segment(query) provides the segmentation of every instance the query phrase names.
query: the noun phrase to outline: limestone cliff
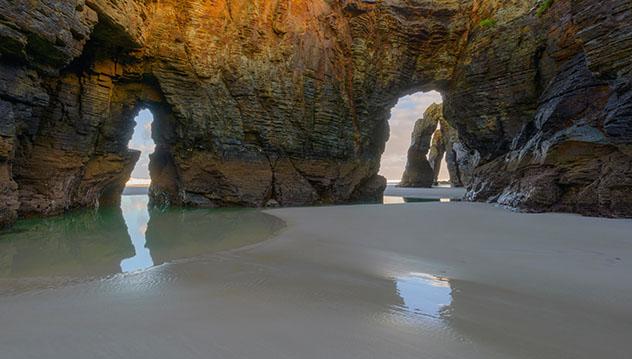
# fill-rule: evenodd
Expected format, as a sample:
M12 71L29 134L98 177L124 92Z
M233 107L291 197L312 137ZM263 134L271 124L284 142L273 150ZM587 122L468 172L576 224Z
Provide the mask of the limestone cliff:
M137 110L150 107L155 116L153 135L158 149L152 157L152 199L157 205L231 206L298 205L379 199L385 183L377 174L388 133L388 113L399 97L416 91L435 89L444 94L446 121L455 128L466 150L479 152L482 159L470 183L469 199L495 201L524 209L569 211L601 215L632 216L631 117L632 32L629 21L632 6L628 0L558 0L539 16L532 1L458 0L177 0L91 0L61 1L0 0L0 222L7 224L18 216L59 213L69 209L116 202L138 154L127 148Z

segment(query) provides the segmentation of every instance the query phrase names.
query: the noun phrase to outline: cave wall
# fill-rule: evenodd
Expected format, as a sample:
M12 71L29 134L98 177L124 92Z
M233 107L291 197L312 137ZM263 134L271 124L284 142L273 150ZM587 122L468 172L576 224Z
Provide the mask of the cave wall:
M0 3L1 18L0 29L2 43L0 99L2 110L2 122L0 166L2 167L1 194L3 206L0 206L0 224L10 223L18 216L58 214L73 208L93 207L102 204L118 204L124 186L140 154L128 149L127 144L132 134L137 102L144 90L127 86L123 69L128 51L142 46L141 42L131 37L129 29L121 27L100 16L99 12L85 2L29 1L2 1Z
M481 161L469 184L469 199L494 201L526 209L571 211L603 215L631 215L630 202L630 49L629 0L592 1L560 0L539 17L532 1L456 0L338 0L291 1L287 0L125 0L52 1L0 0L0 219L4 225L19 216L60 213L68 209L115 202L139 154L127 149L135 113L144 105L157 114L153 134L158 149L152 158L152 202L157 205L234 206L296 205L379 200L386 182L376 174L388 134L389 112L401 95L434 89L444 94L446 119L457 131L463 145L480 153ZM556 194L548 202L540 200L552 185ZM572 112L576 103L590 103L590 109ZM563 81L569 72L577 75L577 80ZM494 19L493 26L481 26L484 19Z
M469 184L467 199L493 202L528 211L560 211L605 216L631 216L632 192L630 185L632 160L629 149L632 120L630 109L630 91L632 52L631 2L618 0L600 1L558 1L543 14L522 16L473 33L453 79L445 109L446 118L455 126L466 144L480 152L482 159Z
M165 173L178 173L178 183L167 187L178 189L176 197L156 186L152 190L156 198L169 198L169 203L200 206L231 205L296 205L380 200L385 181L377 175L380 159L388 135L387 122L391 108L402 94L445 84L457 59L468 23L460 15L468 6L459 1L448 1L439 5L432 1L371 3L363 1L238 1L211 3L207 1L170 2L162 1L149 21L147 42L151 44L144 49L148 63L175 115L175 135L166 147L174 160L166 165Z

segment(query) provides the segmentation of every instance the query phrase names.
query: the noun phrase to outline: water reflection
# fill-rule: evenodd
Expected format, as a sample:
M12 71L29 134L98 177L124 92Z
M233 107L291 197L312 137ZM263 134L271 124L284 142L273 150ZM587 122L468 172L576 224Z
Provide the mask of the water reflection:
M10 230L0 234L0 278L55 277L86 277L141 270L173 260L203 255L217 251L238 248L268 239L285 225L280 219L256 210L244 209L235 210L221 209L176 209L165 211L147 210L147 196L123 196L121 208L74 212L58 218L21 220Z
M154 263L158 265L171 260L197 256L201 254L231 249L255 244L270 237L284 227L284 222L275 217L254 209L173 209L162 211L153 209L151 213L146 236L147 246L150 250Z
M150 252L146 245L146 233L148 228L149 218L148 204L149 200L148 196L123 196L121 203L122 212L135 253L133 257L122 260L120 265L123 272L131 272L146 269L155 265Z
M452 304L452 290L450 282L446 279L422 273L411 273L408 275L396 278L396 284L397 292L403 300L405 308L400 308L406 310L409 314L418 315L439 319L446 308Z
M417 203L425 203L434 202L449 203L458 200L449 198L414 198L410 197L392 196L384 196L384 204L394 204Z

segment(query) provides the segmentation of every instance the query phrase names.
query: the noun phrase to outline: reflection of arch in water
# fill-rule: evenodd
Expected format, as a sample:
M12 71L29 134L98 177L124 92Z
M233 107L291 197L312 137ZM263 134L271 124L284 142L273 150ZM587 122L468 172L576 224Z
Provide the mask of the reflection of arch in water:
M172 260L193 257L209 253L242 247L260 242L267 239L284 227L284 222L276 217L269 215L258 210L248 209L173 209L163 210L151 209L149 224L146 236L147 244L156 265Z
M18 222L12 230L3 234L0 240L0 277L5 278L65 276L88 276L106 273L114 273L120 271L119 264L122 259L133 255L133 251L120 208L104 208L96 211L85 211L69 213L61 217L25 220Z
M395 278L396 289L397 293L402 299L403 303L401 307L397 308L399 312L403 313L408 317L414 317L438 319L442 319L452 303L452 290L451 282L447 279L423 273L412 272L406 275Z
M134 249L135 255L125 259L120 263L121 271L126 272L130 272L147 269L155 265L150 252L146 246L146 235L149 219L148 204L149 200L149 196L124 196L121 201L121 205L123 210L123 216L127 225L129 236Z
M10 232L4 232L0 241L0 278L51 277L87 277L145 269L171 260L196 256L218 251L237 248L266 240L283 227L284 223L280 219L256 210L244 209L191 210L187 209L176 209L164 211L152 210L150 215L147 208L148 196L123 196L123 209L111 207L92 211L73 212L62 217L19 221Z
M435 318L440 318L442 311L452 303L452 289L449 281L445 279L422 273L411 273L411 274L397 278L397 292L403 298L405 306L412 312L416 314L423 315Z
M141 270L173 260L194 257L214 252L242 247L263 241L282 228L284 224L280 219L257 210L245 209L180 209L176 208L161 210L155 208L148 210L148 196L125 196L123 200L123 213L129 229L130 238L135 249L135 255L121 262L121 271L128 272Z

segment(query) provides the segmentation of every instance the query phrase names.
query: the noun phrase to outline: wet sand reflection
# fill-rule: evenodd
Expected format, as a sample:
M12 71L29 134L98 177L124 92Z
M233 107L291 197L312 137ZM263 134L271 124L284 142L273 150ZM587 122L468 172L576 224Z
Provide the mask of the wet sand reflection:
M260 242L269 238L284 226L283 222L275 217L255 210L197 209L147 210L147 196L123 196L122 207L69 213L61 217L20 221L13 229L0 235L0 278L8 279L48 277L90 277L143 270L172 260L198 256L217 251L233 249Z

